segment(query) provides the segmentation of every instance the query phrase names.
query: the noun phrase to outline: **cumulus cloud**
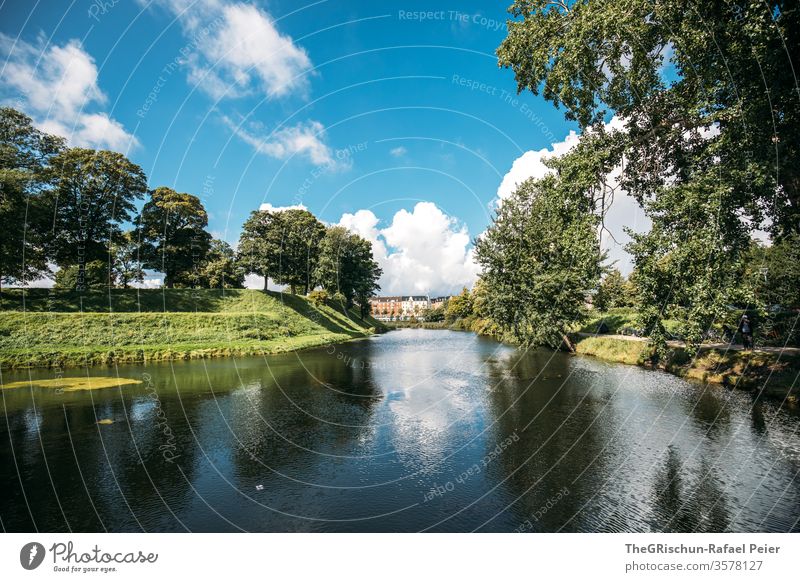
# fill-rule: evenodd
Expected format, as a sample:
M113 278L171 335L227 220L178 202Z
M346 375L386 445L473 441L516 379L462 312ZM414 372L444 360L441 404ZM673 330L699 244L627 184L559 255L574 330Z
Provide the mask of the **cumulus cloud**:
M539 150L529 150L513 162L511 168L505 175L497 191L497 195L500 200L507 198L516 190L518 185L530 178L542 178L551 171L545 166L544 160L551 157L555 157L565 154L578 143L581 136L572 130L568 135L563 141L554 143L550 147Z
M324 141L325 130L322 124L316 121L311 121L278 129L262 137L255 132L261 127L257 124L251 125L252 129L245 127L243 123L237 124L226 116L222 116L222 120L233 132L236 136L255 149L259 153L277 159L284 160L296 155L306 158L315 165L333 168L348 165L350 159L337 160L332 150Z
M372 242L374 257L384 271L380 281L382 294L421 294L440 295L457 293L464 286L471 287L477 278L480 269L474 260L470 237L466 227L453 217L448 216L432 202L420 202L410 211L403 209L396 213L388 227L380 228L378 218L371 210L360 210L353 214L344 214L338 223Z
M280 32L269 13L251 4L218 0L156 0L159 4L174 14L179 21L192 51L187 51L186 62L189 69L189 80L216 99L224 97L237 97L263 91L268 97L282 97L295 92L306 92L308 84L306 72L311 69L312 63L305 50L294 43L291 37Z
M42 130L67 138L71 145L112 149L124 152L138 143L134 137L126 131L122 124L103 112L96 111L97 107L107 103L107 98L98 85L98 70L93 58L85 51L79 41L73 39L62 46L53 44L49 45L42 39L33 44L0 33L0 54L5 61L0 88L5 103L22 110L31 116Z

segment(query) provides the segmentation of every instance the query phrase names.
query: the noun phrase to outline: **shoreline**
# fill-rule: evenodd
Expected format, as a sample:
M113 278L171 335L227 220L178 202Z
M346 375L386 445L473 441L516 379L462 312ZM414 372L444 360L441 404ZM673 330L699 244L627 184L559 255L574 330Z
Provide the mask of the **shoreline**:
M800 389L797 384L800 376L800 356L795 354L754 350L722 349L716 346L701 347L695 357L690 357L682 346L669 346L666 358L658 362L653 362L650 343L637 338L625 339L597 335L580 338L575 342L575 354L593 357L605 361L664 371L687 380L717 385L730 389L735 389L772 397L796 400Z
M199 345L176 345L169 348L158 346L127 346L110 349L99 347L88 347L83 349L30 352L0 352L0 369L11 371L35 369L72 368L108 366L118 364L142 364L159 362L180 361L237 357L268 356L301 351L329 345L370 338L374 333L365 332L359 335L339 334L314 334L249 343L238 343L225 346Z

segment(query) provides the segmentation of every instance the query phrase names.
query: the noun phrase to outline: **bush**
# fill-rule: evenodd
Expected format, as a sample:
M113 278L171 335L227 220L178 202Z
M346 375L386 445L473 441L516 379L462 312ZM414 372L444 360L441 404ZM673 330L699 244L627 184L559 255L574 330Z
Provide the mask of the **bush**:
M316 290L308 293L308 298L311 303L318 307L324 305L328 302L329 298L328 293L324 290Z

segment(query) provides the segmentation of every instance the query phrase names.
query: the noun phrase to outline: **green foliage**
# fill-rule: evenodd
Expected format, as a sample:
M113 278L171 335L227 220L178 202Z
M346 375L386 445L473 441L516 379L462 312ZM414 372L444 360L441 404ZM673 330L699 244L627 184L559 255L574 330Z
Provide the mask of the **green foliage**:
M317 265L314 274L315 281L332 295L341 294L347 307L352 307L356 299L360 305L363 318L369 311L369 298L380 288L377 282L383 272L373 258L371 243L341 226L328 227L320 245Z
M421 315L425 322L429 322L433 323L444 322L446 317L445 310L444 306L439 306L439 307L427 309L423 311Z
M211 237L206 231L208 220L207 214L199 198L191 194L179 193L167 187L160 187L150 191L150 198L144 206L136 222L138 236L141 241L141 256L144 267L162 272L165 274L164 283L168 289L177 286L196 286L201 284L202 276L201 271L207 255Z
M321 241L325 233L325 226L309 212L301 209L290 209L276 212L253 211L243 227L239 242L237 260L247 273L254 273L264 277L266 290L268 278L272 278L276 283L290 285L294 294L299 286L307 293L313 286L313 278Z
M48 272L43 234L46 230L47 219L41 194L50 184L50 177L47 172L49 160L63 148L63 140L37 130L28 116L8 107L1 107L0 112L0 225L0 284L28 281Z
M96 260L81 264L64 266L57 271L55 277L55 288L61 290L74 290L81 292L88 290L98 290L109 289L111 283L108 265L106 261Z
M120 222L130 221L136 210L135 201L141 198L146 190L146 178L141 168L119 153L78 148L72 148L61 151L51 159L48 171L54 187L45 194L47 209L52 218L47 236L48 254L51 260L60 266L76 265L98 260L108 262L110 245L121 236Z
M453 322L459 319L469 317L472 313L472 301L470 293L468 289L464 287L459 295L454 296L449 298L445 311L445 319L449 322Z
M585 146L584 158L589 159L591 150L602 152L613 165L623 165L619 184L643 206L653 225L651 233L637 234L628 249L634 255L637 295L641 303L642 321L663 354L665 334L661 321L665 316L676 318L692 350L696 349L706 329L724 315L729 303L759 307L762 303L744 269L753 228L769 228L776 241L794 236L800 229L800 170L795 162L800 152L800 110L797 106L796 81L788 55L800 54L799 10L783 1L735 0L728 2L671 0L655 3L649 0L581 0L567 3L538 0L517 0L509 10L516 19L509 23L509 34L498 50L499 63L514 70L520 91L526 89L566 108L565 116L578 121L585 130L579 148ZM611 131L611 150L594 136L605 133L603 122L612 111L625 129ZM599 186L608 173L599 173L593 178ZM674 74L664 75L664 65L674 66Z
M328 302L329 298L327 291L323 290L314 290L308 294L309 301L316 306L324 305Z
M628 293L629 289L628 282L618 269L613 269L605 275L598 288L592 305L597 309L603 311L613 308L627 306L630 298Z
M764 246L755 244L747 260L747 266L748 276L754 283L758 297L768 306L780 305L784 308L800 308L800 235L792 235L770 246Z
M217 239L212 239L206 258L201 270L201 279L204 286L214 289L240 289L244 287L245 275L244 270L236 260L235 252L227 242Z
M566 333L585 318L584 291L595 287L600 275L603 256L599 248L598 217L588 210L592 200L585 193L574 189L574 179L567 182L551 175L539 180L526 180L499 208L493 224L476 243L476 258L483 268L482 281L485 286L485 309L493 321L523 344L546 345L556 348L566 341ZM583 171L573 165L574 159L559 162L564 170L577 170L577 175L582 177Z
M110 254L112 263L112 280L119 286L123 288L128 288L132 282L142 282L144 278L144 271L139 256L139 245L134 231L128 231L121 234L119 238L111 244Z

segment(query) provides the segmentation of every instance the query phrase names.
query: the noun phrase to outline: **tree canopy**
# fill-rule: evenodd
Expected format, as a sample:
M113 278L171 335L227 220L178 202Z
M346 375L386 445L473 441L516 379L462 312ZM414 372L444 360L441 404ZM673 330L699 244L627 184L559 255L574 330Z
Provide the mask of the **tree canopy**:
M168 187L160 187L150 191L150 198L145 204L136 222L139 239L142 241L141 255L144 266L165 273L164 283L167 288L178 286L199 286L201 282L201 272L209 247L211 236L206 230L208 219L206 211L198 197L187 193L179 193Z
M314 275L315 281L331 295L342 294L349 309L357 299L360 304L363 318L368 312L368 299L380 288L377 282L383 272L373 258L371 243L341 226L328 227L321 242L318 260Z
M44 133L35 128L29 117L11 108L1 107L0 112L0 225L0 283L24 282L48 272L43 232L46 219L40 194L51 186L47 171L51 158L63 149L64 143L62 139Z

